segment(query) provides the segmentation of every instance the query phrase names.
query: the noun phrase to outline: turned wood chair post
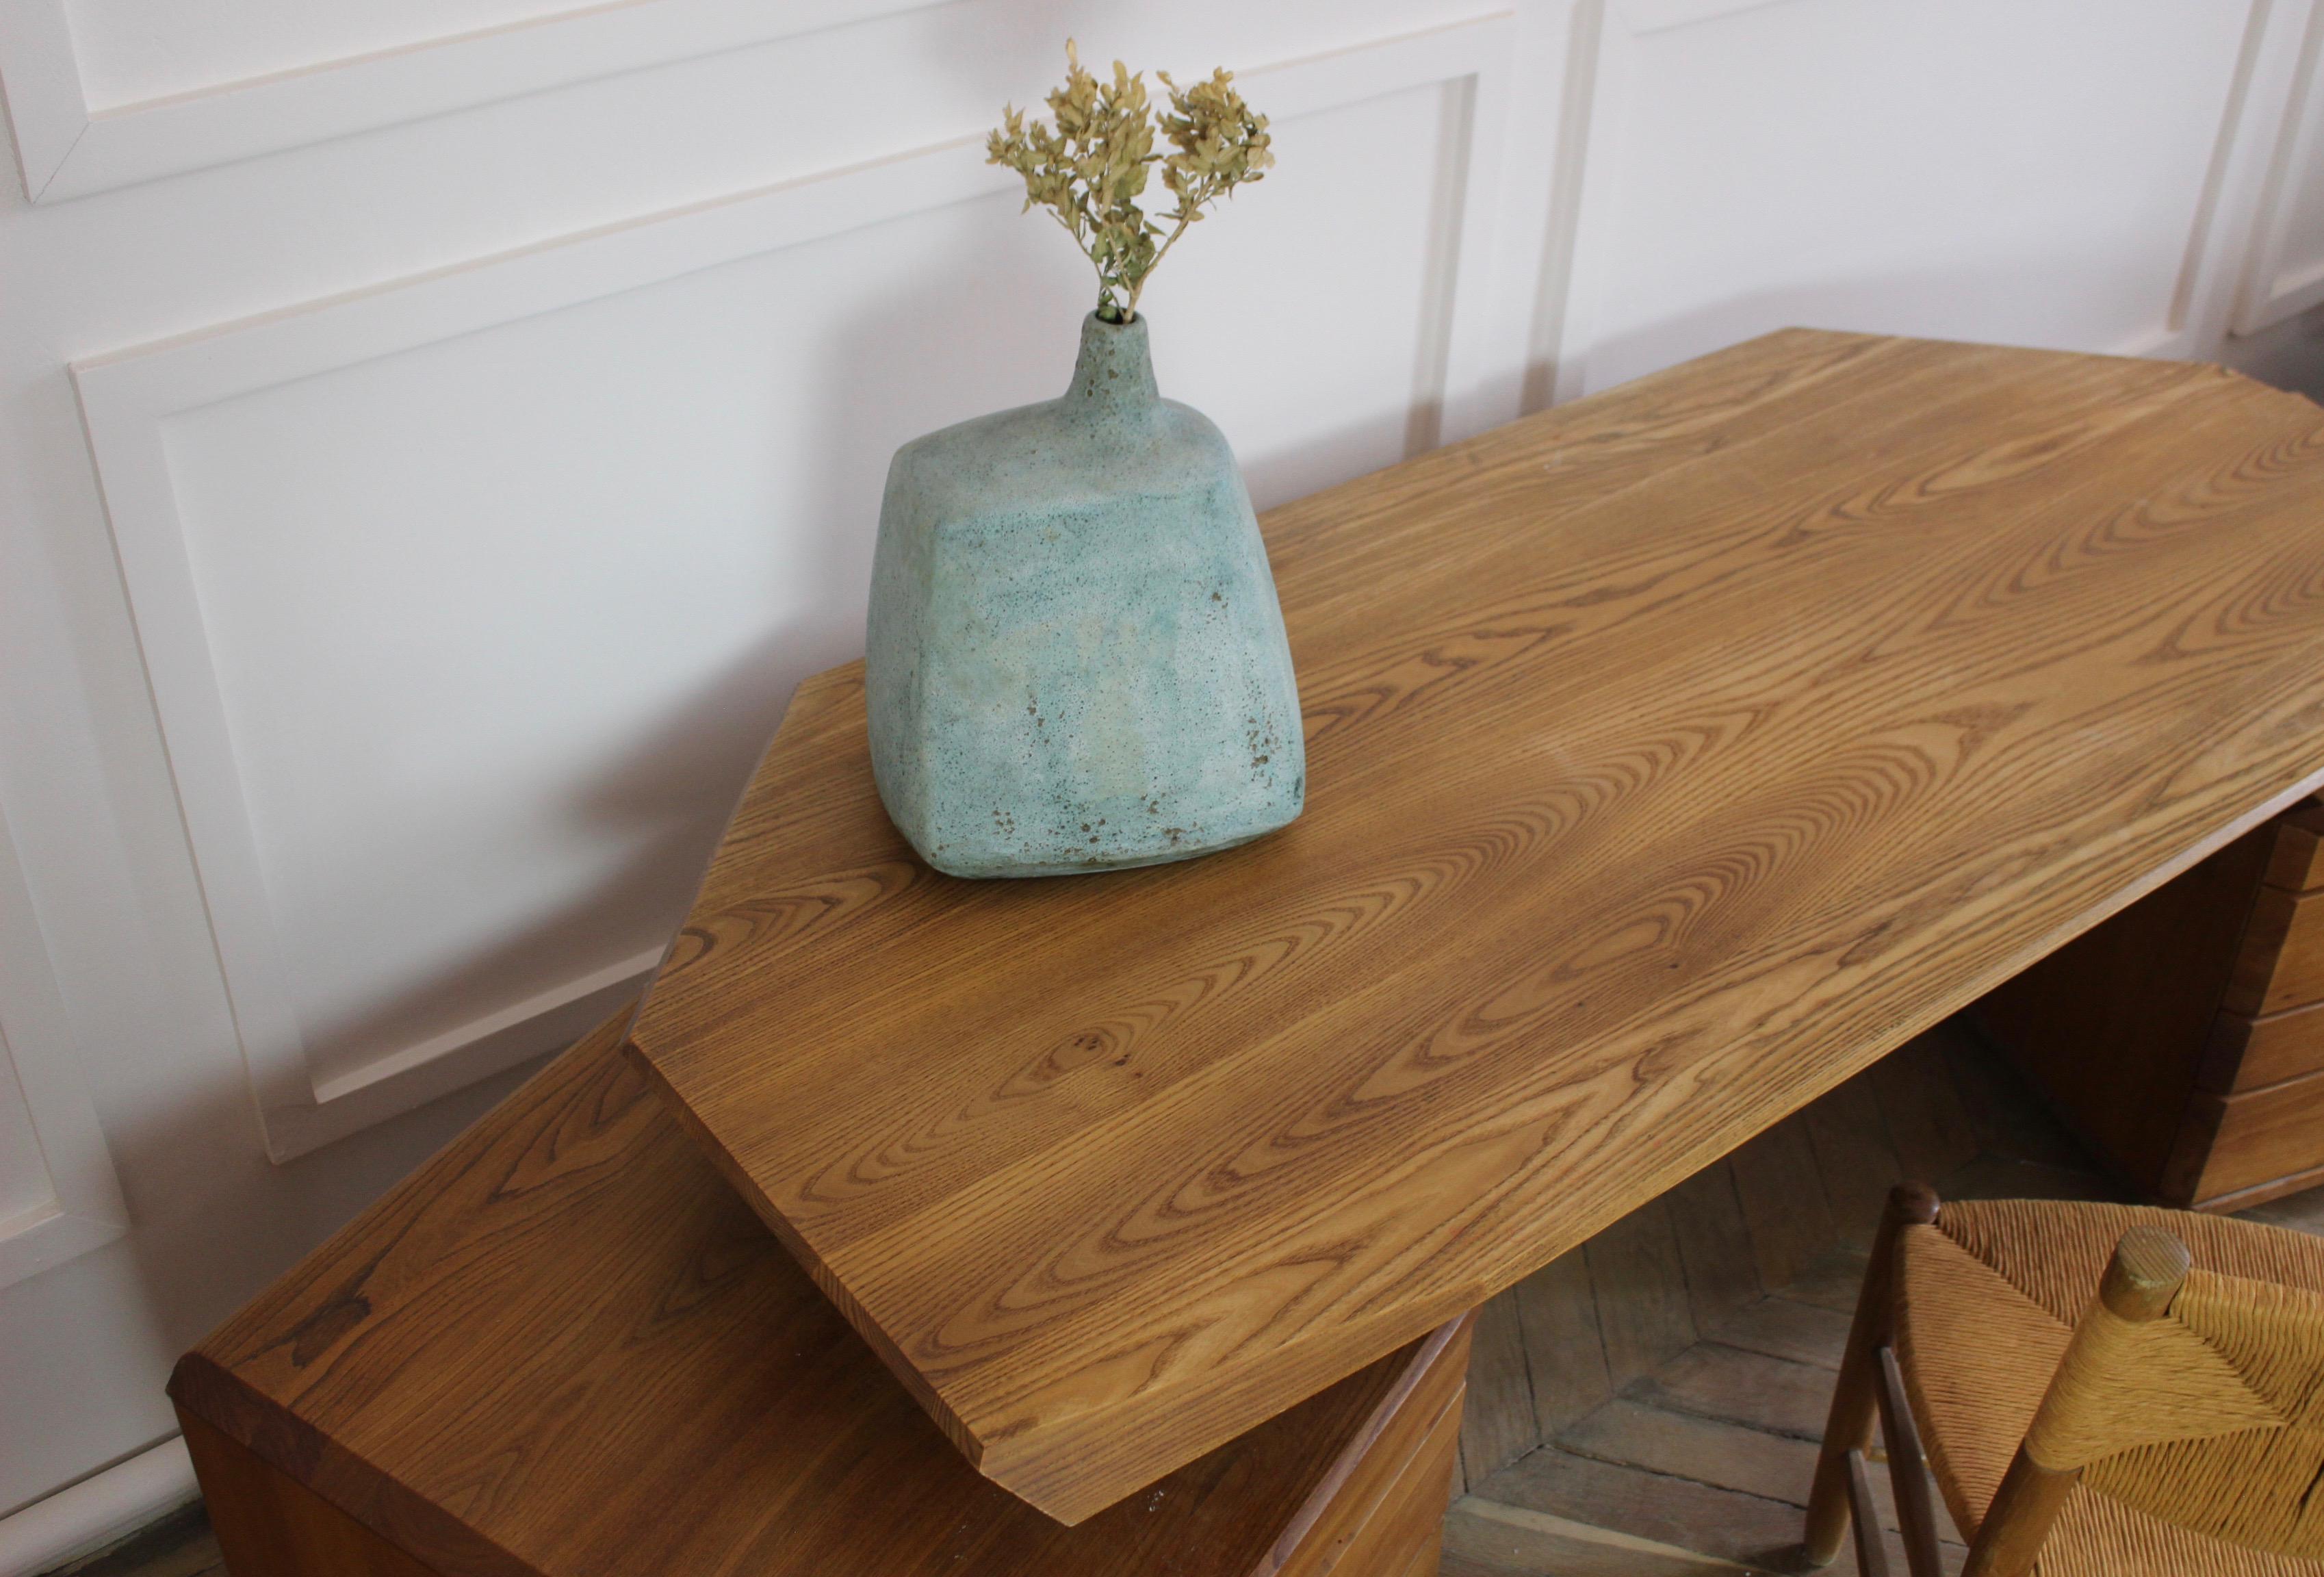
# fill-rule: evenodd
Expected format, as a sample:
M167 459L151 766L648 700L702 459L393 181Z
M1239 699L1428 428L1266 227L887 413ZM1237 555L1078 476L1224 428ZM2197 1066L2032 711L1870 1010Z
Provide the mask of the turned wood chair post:
M1884 1343L1877 1352L1877 1409L1887 1452L1889 1474L1910 1577L1943 1577L1938 1529L1928 1463L1893 1347ZM1853 1499L1853 1515L1859 1527L1876 1519L1878 1511L1868 1493Z
M2077 1324L2074 1336L1971 1544L1962 1577L2020 1577L2031 1571L2043 1541L2086 1466L2077 1452L2061 1449L2065 1434L2089 1431L2091 1388L2114 1358L2122 1328L2149 1323L2167 1312L2190 1266L2189 1250L2177 1238L2158 1228L2140 1225L2124 1233L2104 1275L2098 1296Z
M1864 1510L1875 1505L1868 1465L1862 1451L1853 1449L1845 1453L1849 1496L1855 1513L1851 1517L1859 1577L1891 1577L1885 1545L1877 1517Z
M1870 1440L1879 1388L1879 1351L1890 1342L1894 1323L1894 1270L1897 1236L1906 1225L1933 1223L1941 1204L1932 1188L1909 1181L1893 1188L1877 1229L1835 1388L1812 1485L1803 1545L1808 1562L1821 1567L1837 1557L1849 1526L1849 1453L1864 1448Z

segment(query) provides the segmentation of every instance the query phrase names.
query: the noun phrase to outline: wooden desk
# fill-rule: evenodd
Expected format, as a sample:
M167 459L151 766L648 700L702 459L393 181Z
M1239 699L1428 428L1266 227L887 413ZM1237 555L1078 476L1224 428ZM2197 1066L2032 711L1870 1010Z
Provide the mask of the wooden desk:
M1469 1332L1451 1327L1354 1375L1109 1512L1065 1529L974 1473L698 1154L617 1049L619 1019L540 1074L181 1360L171 1386L224 1552L235 1577L1430 1577L1458 1432Z
M633 1032L636 1053L737 1186L980 1471L1064 1522L1077 1522L1476 1305L2304 793L2324 776L2324 416L2306 401L2202 366L1793 331L1717 355L1272 512L1266 523L1301 680L1309 738L1310 810L1284 834L1193 864L1039 882L955 882L918 864L881 812L867 764L859 669L835 669L800 688Z

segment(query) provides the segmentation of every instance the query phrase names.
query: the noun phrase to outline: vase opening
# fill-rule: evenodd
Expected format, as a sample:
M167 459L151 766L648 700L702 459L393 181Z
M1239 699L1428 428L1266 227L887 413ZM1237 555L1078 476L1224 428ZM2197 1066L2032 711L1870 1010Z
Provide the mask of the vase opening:
M1110 413L1123 413L1149 410L1159 404L1158 390L1150 363L1147 320L1142 314L1120 324L1108 322L1093 311L1084 318L1072 384L1067 392L1067 401Z

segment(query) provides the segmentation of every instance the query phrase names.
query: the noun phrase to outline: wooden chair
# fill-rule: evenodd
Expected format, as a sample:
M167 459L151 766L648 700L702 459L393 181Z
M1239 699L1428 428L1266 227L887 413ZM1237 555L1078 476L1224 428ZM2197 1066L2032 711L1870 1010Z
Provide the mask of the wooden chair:
M1926 1186L1908 1183L1894 1192L1874 1249L1831 1408L1807 1518L1806 1555L1818 1565L1834 1559L1852 1521L1864 1577L1886 1577L1886 1566L1865 1463L1874 1414L1880 1416L1911 1577L1940 1577L1931 1472L1969 1548L1965 1577L2324 1577L2324 1240L2259 1224L2154 1208L2045 1201L1941 1203Z

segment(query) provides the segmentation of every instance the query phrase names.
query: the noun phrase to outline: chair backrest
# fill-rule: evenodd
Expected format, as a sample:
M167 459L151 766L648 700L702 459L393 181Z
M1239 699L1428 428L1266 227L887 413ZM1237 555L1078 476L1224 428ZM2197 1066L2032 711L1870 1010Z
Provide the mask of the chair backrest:
M2122 1211L2136 1220L2085 1223L2116 1228L2118 1244L2108 1290L2142 1251L2151 1267L2161 1242L2186 1266L2185 1249L2162 1233L2190 1239L2195 1265L2143 1308L2102 1296L2089 1301L2024 1441L2024 1452L2046 1471L2080 1470L2083 1486L2169 1523L2239 1545L2304 1559L2324 1560L2324 1288L2317 1286L2314 1240L2250 1225L2171 1213ZM1980 1238L1979 1222L1955 1217L1952 1235ZM2233 1273L2235 1269L2273 1271L2281 1280ZM1948 1206L1947 1213L1977 1213L1978 1206Z

